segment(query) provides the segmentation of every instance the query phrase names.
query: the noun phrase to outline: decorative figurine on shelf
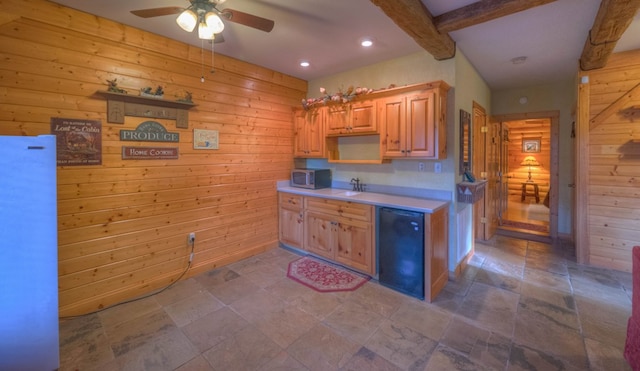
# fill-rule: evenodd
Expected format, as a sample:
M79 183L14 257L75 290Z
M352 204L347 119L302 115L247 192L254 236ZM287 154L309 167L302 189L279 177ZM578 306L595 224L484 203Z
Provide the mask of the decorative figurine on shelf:
M185 96L180 97L179 95L177 101L182 102L189 103L193 103L192 98L192 92L186 91L184 95Z
M111 92L126 94L127 94L127 91L118 87L117 84L117 79L114 78L113 80L106 80L108 84L108 91Z
M143 88L140 89L140 95L143 96L155 98L163 98L164 92L162 87L158 86L154 92L151 87L147 87Z

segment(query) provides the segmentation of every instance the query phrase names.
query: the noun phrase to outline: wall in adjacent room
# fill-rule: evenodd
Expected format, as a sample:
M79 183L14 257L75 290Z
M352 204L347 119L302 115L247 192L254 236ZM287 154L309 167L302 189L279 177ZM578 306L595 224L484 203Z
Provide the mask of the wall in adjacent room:
M102 129L102 164L94 166L58 166L59 299L61 316L87 313L165 286L178 279L188 266L190 251L186 238L191 231L196 233L195 256L186 277L256 254L277 245L278 230L276 181L288 178L293 162L292 110L306 94L307 82L263 68L219 55L215 59L215 74L206 74L204 83L200 83L201 49L40 0L9 0L1 2L4 23L0 27L0 48L4 56L0 61L0 135L34 135L50 133L50 120L54 117L100 121ZM163 85L167 101L190 91L196 106L189 111L189 129L177 128L174 120L157 120L170 132L179 133L179 143L122 142L119 138L120 129L131 130L150 118L127 117L124 124L107 123L106 100L95 92L108 89L106 81L114 79L133 96L141 87ZM123 145L178 147L179 160L123 160L121 154ZM193 149L193 128L219 131L219 150Z

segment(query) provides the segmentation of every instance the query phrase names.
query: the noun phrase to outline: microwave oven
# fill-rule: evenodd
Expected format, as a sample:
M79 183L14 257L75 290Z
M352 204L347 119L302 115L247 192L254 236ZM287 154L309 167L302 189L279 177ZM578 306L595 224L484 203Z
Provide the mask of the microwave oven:
M330 169L293 169L291 172L290 186L295 187L303 188L314 189L326 188L331 187L332 178Z

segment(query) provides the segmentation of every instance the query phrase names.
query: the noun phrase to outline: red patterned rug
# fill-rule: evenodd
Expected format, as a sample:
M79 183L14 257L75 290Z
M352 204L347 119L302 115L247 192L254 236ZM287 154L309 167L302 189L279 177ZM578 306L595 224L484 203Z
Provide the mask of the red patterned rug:
M343 268L309 256L306 256L289 263L287 277L320 292L353 291L360 287L370 279L368 276L347 270Z

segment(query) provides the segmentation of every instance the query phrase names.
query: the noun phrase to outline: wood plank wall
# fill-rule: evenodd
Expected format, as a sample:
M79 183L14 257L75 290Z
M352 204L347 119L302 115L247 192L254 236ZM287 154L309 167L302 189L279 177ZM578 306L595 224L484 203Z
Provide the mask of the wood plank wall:
M187 266L190 250L187 241L189 232L196 232L195 256L187 277L233 262L277 246L277 204L276 181L288 178L293 162L292 110L306 94L307 82L277 72L219 55L215 55L215 74L205 74L205 83L201 82L201 49L41 0L9 0L1 2L4 23L0 25L0 95L0 135L34 135L50 133L50 118L55 117L99 120L102 124L102 166L58 166L59 268L60 316L76 315L93 311L161 288L178 279ZM106 80L117 79L119 86L136 95L141 87L163 85L167 100L191 91L196 107L189 111L189 129L178 129L174 120L158 120L168 131L180 133L180 143L120 142L120 129L133 129L148 118L127 117L124 125L107 123L105 98L94 93L107 89ZM121 160L122 145L179 147L179 160ZM219 150L193 150L193 128L219 130ZM207 52L205 62L212 60Z
M520 165L524 158L529 155L534 156L541 166L531 168L532 180L539 184L540 200L541 204L549 189L550 181L550 149L551 141L550 120L518 120L505 123L507 127L509 140L508 149L508 164L509 174L508 193L511 200L519 202L521 198L522 182L526 182L528 178L529 167ZM539 138L541 141L541 153L522 153L522 138Z
M578 252L584 262L599 266L631 272L632 261L631 248L640 244L640 96L637 89L633 97L604 116L602 122L594 127L592 121L602 112L609 107L615 107L618 100L627 96L632 89L640 84L640 50L614 54L605 68L581 73L588 78L587 89L579 89L579 109L588 110L583 116L590 118L579 123L579 140L587 151L585 160L587 174L581 174L587 183L584 187L583 198L587 205L577 212L585 211L587 225L578 225L578 232L589 233L580 241L586 241L586 249Z

